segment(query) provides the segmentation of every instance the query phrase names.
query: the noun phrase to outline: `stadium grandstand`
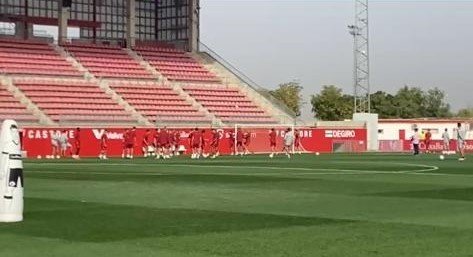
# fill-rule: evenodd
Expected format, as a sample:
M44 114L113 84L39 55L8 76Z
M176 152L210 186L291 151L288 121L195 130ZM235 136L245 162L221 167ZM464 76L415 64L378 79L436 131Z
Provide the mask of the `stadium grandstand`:
M0 115L2 119L13 118L23 125L58 126L102 126L115 127L132 125L150 127L158 125L177 126L203 125L228 126L235 124L292 124L296 116L289 109L269 95L267 91L257 85L199 41L199 0L35 0L0 0L0 103ZM35 33L35 25L58 26L58 38L47 37L47 33ZM68 28L74 28L80 36L72 38L68 33Z

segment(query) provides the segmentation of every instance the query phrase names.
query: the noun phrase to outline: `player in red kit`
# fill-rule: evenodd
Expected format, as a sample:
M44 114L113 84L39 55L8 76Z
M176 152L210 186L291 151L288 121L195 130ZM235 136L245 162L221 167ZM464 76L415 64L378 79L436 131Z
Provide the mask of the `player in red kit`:
M294 147L294 151L300 154L302 153L302 148L301 144L300 131L296 129L294 132L295 134ZM294 152L293 154L295 154Z
M123 134L122 151L122 158L125 158L126 157L127 147L127 142L129 141L130 133L129 129L126 129L124 133Z
M270 158L273 158L276 153L276 136L277 138L276 132L274 128L272 128L269 134L269 140L271 151Z
M142 146L143 156L146 157L150 156L151 148L150 150L152 143L152 134L151 130L147 129L143 137L142 142Z
M100 142L100 150L99 159L105 160L108 159L107 156L108 141L108 137L107 135L108 131L105 129L101 137Z
M159 132L157 140L158 153L156 159L160 159L161 157L164 159L165 159L169 158L168 153L169 141L169 137L168 132L166 127L162 129Z
M175 131L174 134L174 154L175 156L179 156L180 153L179 152L181 137L181 135L179 131Z
M235 153L235 135L233 131L230 131L229 134L229 144L231 155L234 155Z
M432 138L432 134L430 129L428 129L427 133L425 135L425 145L426 153L430 153L431 152L430 150L431 140Z
M206 158L210 155L209 154L205 152L205 148L207 145L205 137L206 132L203 128L201 131L201 140L200 151L200 155L205 158Z
M236 155L241 154L242 157L244 153L243 147L243 143L244 135L242 130L240 129L242 128L238 128L237 130L236 137Z
M126 145L127 151L127 158L132 159L134 158L134 147L136 143L136 127L133 127L131 131L129 133L128 141Z
M160 149L161 147L159 143L159 136L161 131L160 129L156 129L155 132L153 141L153 145L155 149L155 155L157 159L160 153Z
M128 147L129 157L127 158L133 159L134 154L135 150L136 140L136 127L133 127L130 132L130 142L128 142L127 149Z
M246 155L250 154L249 148L251 141L251 132L245 132L243 137L244 143L243 141L244 154Z
M212 129L212 137L210 146L211 146L210 150L211 158L213 159L219 156L219 147L220 135L216 129Z
M80 128L76 128L75 135L74 146L75 152L72 156L72 158L76 159L80 159L80 150L81 146L80 137L81 137Z
M190 140L191 142L192 154L191 158L194 159L199 159L200 157L201 151L202 137L202 133L197 129L199 128L195 128L193 132L191 134Z

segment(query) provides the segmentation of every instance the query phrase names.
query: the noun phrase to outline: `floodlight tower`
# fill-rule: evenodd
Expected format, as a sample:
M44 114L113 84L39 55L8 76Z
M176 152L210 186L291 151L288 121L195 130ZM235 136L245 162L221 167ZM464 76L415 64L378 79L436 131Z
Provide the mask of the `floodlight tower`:
M354 80L354 113L370 113L371 106L370 103L370 71L369 38L369 23L368 0L355 0L355 24L348 26L349 32L354 38Z

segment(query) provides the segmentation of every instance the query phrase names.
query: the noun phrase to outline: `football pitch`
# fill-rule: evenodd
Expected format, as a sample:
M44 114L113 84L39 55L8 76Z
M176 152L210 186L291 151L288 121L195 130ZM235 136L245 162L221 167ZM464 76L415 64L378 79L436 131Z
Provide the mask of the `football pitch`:
M21 256L125 256L194 257L213 256L275 257L282 256L346 256L350 257L391 256L461 257L473 255L473 161L458 162L452 155L442 162L436 155L419 156L374 154L342 155L298 155L289 160L282 155L270 160L267 156L224 157L214 160L194 160L179 158L164 161L145 159L123 160L25 160L25 221L17 224L0 224L0 257Z

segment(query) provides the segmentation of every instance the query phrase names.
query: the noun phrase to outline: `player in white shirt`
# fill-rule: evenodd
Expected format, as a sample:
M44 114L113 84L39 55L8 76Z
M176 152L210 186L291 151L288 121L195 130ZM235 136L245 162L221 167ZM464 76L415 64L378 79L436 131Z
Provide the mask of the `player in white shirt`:
M450 151L450 136L448 132L448 130L446 127L445 130L443 134L442 135L443 143L443 147L445 151Z
M283 152L285 152L288 158L292 158L291 157L290 153L292 152L292 148L294 143L294 134L291 128L288 128L284 136L284 145Z
M416 128L414 129L414 133L411 137L411 142L413 146L414 154L415 155L419 155L419 150L420 136L418 132L418 128Z
M60 141L59 143L61 133L59 131L55 131L51 136L52 156L51 154L50 158L54 159L55 158L60 158Z
M67 131L65 130L63 130L59 137L59 141L60 151L61 156L64 157L66 156L67 149L69 145L67 135Z
M465 153L466 135L466 130L463 128L461 123L458 123L456 132L457 134L457 148L460 154L459 162L460 161L464 161L465 159Z

